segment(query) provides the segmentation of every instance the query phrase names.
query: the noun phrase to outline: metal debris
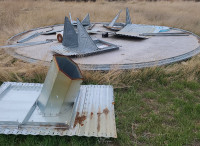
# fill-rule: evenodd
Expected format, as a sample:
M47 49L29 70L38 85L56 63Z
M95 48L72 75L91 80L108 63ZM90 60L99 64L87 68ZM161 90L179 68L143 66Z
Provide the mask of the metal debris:
M123 11L121 9L119 12L111 22L108 26L111 27L113 27L115 23L119 17L121 12Z
M91 25L90 20L89 12L82 21L83 22L81 22L83 26L90 26ZM77 21L72 20L71 13L69 13L69 17L70 17L71 24L76 26L77 25Z
M129 12L129 10L130 9L126 8L126 26L128 24L132 24Z
M62 45L60 44L52 47L52 51L57 53L60 54L68 56L76 56L81 57L98 53L119 49L119 47L110 43L103 41L99 40L95 40L93 41L83 26L77 18L77 26L78 34L76 34L76 33L68 18L65 18L65 22L64 29Z
M98 48L92 39L86 31L78 19L77 20L78 37L78 49L77 47L78 52L89 53L93 51L98 50Z
M83 22L81 22L83 26L89 26L90 24L90 17L89 12L82 21Z
M0 88L0 134L12 134L19 135L17 134L29 135L57 135L61 136L68 135L104 137L110 137L117 138L114 110L114 104L113 90L112 86L107 85L86 85L80 86L82 76L81 75L77 65L67 57L55 55L44 84L30 83L26 83L4 82Z
M142 38L149 38L148 34L147 36L145 35L140 35L142 34L153 33L157 33L164 30L168 31L169 29L169 27L161 26L146 25L132 24L127 24L124 28L117 32L116 31L116 35L121 36L135 37Z
M144 34L140 34L140 36L189 36L189 34L185 33L142 33Z
M42 35L52 35L57 33L58 32L62 32L64 30L62 29L60 30L54 30L46 32L43 32Z
M116 23L117 20L119 16L122 11L121 9L119 12L111 22L112 23L106 24L103 25L103 26L109 29L113 30L117 30L117 31L123 28L124 26L124 24L120 23Z
M63 113L67 112L70 108L72 108L73 103L78 94L80 89L80 85L82 82L82 76L80 71L77 65L71 60L63 56L57 56L59 55L55 56L54 57L45 80L43 88L38 98L37 104L41 111L44 116L56 116Z
M33 42L25 43L20 43L11 45L1 46L0 47L1 48L9 48L20 47L31 46L43 44L50 43L53 41L49 40L48 40L46 41Z
M0 97L1 97L0 104L0 134L29 135L48 135L55 136L53 135L64 136L83 136L106 137L110 137L117 138L116 125L115 120L114 105L111 103L114 103L113 89L112 86L98 85L81 85L79 95L76 99L73 112L74 118L73 116L74 122L70 128L69 123L68 114L64 114L58 119L57 117L51 118L47 117L43 117L40 113L40 109L36 106L34 104L43 87L43 84L31 83L4 82L0 88L1 92ZM34 109L29 119L26 119L26 122L22 123L27 113L32 109ZM51 119L52 122L48 124L44 124ZM63 120L65 123L61 123L57 120ZM33 105L33 108L30 107ZM15 99L15 101L12 100ZM51 124L54 123L54 125Z
M74 28L71 24L68 18L66 16L65 18L64 27L63 38L62 45L66 47L70 47L75 48L73 47L78 47L78 35L77 35L75 30L74 29Z
M35 32L37 33L34 33L16 42L19 43L23 43L32 39L42 34L42 31L41 33Z
M125 25L130 24L132 24L129 12L129 10L130 9L126 8L126 23L125 24L121 23L116 23L117 19L119 18L120 14L122 11L121 9L119 12L111 22L112 23L106 24L103 25L103 26L109 29L118 31L122 29Z

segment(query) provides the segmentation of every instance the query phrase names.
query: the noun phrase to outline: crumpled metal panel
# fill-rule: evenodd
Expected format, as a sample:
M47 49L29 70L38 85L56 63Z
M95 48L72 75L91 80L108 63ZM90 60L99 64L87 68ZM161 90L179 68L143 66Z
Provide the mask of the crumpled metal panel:
M3 104L3 102L13 102L17 103L10 106L4 107L0 106L0 134L12 134L19 135L17 134L28 135L57 135L62 136L66 135L71 136L75 135L79 136L110 137L117 138L115 119L114 108L114 101L113 90L112 86L106 85L83 85L81 86L79 95L76 99L74 106L73 115L74 120L73 121L72 127L66 126L66 123L58 123L59 119L54 118L58 122L54 125L47 125L43 120L48 120L48 117L44 117L40 114L38 106L35 108L32 114L28 120L28 122L20 124L18 119L21 113L28 111L30 111L31 107L28 108L33 102L33 100L36 100L41 91L43 84L31 83L23 83L9 82L5 82L0 88L0 104ZM24 108L21 106L26 106L27 103L31 103L29 106L28 104L26 109L22 111L18 110ZM9 99L7 97L9 93ZM23 115L22 119L25 117ZM7 121L5 120L2 119L7 119ZM40 121L42 122L35 122Z
M160 26L147 25L133 24L127 24L124 28L117 32L116 31L116 35L123 36L133 37L144 38L150 38L147 36L141 36L141 34L148 33L157 33L161 31L162 30L168 30L169 28L170 27Z

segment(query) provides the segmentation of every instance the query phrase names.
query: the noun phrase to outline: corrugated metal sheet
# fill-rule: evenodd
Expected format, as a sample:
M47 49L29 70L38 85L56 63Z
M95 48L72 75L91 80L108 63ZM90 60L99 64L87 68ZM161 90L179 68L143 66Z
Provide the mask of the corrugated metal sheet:
M26 113L34 109L29 105L32 105L37 98L42 88L43 84L25 83L5 82L0 88L0 104L4 105L3 102L13 102L12 107L11 105L5 106L0 106L0 134L9 134L38 135L57 135L62 136L66 135L71 136L75 135L80 136L110 137L117 138L115 119L114 108L114 103L113 90L112 86L106 85L82 85L80 91L79 95L76 99L73 110L73 114L72 127L67 126L69 123L65 114L60 117L53 117L55 125L48 125L48 121L51 117L43 117L40 112L38 107L36 107L30 116L26 123L19 123L27 118ZM17 120L19 115L23 115L22 116L21 120ZM66 123L60 122L58 121L65 119ZM23 107L26 106L27 108Z

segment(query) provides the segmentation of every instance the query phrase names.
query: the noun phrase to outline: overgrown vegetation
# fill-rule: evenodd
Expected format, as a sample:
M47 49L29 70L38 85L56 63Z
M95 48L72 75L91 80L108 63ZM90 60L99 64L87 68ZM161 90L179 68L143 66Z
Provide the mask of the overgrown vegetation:
M114 139L79 137L72 137L30 136L0 135L0 145L94 145L172 145L200 145L200 54L189 60L167 66L150 68L139 70L122 71L114 70L108 72L90 71L83 71L84 79L84 84L108 84L113 85L115 92L115 106L116 122L118 138ZM132 19L134 23L139 23L159 25L163 25L181 28L188 30L200 35L200 8L200 3L190 2L158 2L154 3L142 2L114 2L110 3L103 1L92 3L59 2L47 1L24 1L0 1L0 45L5 44L7 39L16 33L36 27L54 24L63 23L65 14L66 16L70 11L75 19L76 17L83 18L86 13L89 12L93 21L110 21L121 8L129 7L131 12ZM30 64L14 58L6 54L4 50L0 50L0 82L8 81L27 82L44 82L48 67L43 67L42 63L34 64ZM118 20L123 22L125 18Z

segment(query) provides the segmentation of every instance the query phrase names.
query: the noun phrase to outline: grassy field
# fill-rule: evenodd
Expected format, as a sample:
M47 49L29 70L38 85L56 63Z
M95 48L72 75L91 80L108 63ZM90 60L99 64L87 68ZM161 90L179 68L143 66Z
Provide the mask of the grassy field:
M115 106L116 122L118 138L114 139L79 137L72 137L30 136L0 135L0 145L80 145L200 145L200 54L189 60L166 66L149 68L140 70L118 71L114 70L107 72L97 72L92 71L88 72L84 71L83 74L85 79L84 84L109 84L114 86L116 99ZM74 18L78 17L82 19L88 11L91 16L91 21L110 21L117 12L122 8L129 7L132 19L134 23L162 25L176 27L188 30L200 35L200 3L178 1L162 2L138 2L134 1L124 2L111 2L99 1L95 3L55 2L46 0L42 1L17 0L15 1L8 0L6 1L0 1L0 45L4 45L9 37L15 34L28 29L41 26L63 23L65 15L71 12ZM48 68L35 64L30 64L14 58L6 54L4 50L0 50L0 82L9 81L32 82L44 82ZM126 17L122 18L118 21L124 21Z

